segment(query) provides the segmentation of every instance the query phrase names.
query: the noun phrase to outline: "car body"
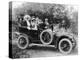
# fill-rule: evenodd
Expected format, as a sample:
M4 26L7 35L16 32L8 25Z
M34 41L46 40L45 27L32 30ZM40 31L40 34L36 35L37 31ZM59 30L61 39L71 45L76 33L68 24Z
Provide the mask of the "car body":
M34 30L30 30L25 27L19 26L19 31L15 33L18 35L17 44L20 49L25 49L31 46L41 46L50 47L54 47L58 49L61 53L65 54L69 54L73 49L76 45L76 43L75 38L73 33L71 33L70 29L66 29L62 27L63 28L59 28L59 25L57 26L58 25L53 26L55 25L50 25L53 27L43 28L45 29ZM63 48L61 48L61 43L62 45L62 46L66 47L66 50L63 50ZM67 49L68 44L69 46ZM55 29L56 26L58 27L56 28ZM21 46L22 43L23 46Z

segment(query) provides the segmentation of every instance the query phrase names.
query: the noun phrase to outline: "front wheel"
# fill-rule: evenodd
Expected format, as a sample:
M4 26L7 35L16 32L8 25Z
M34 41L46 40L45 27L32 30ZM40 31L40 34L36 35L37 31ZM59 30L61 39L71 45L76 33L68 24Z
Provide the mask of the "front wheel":
M72 50L73 46L72 48L72 42L67 38L63 38L65 39L61 39L59 42L58 47L60 52L64 54L69 54Z
M28 47L29 43L28 36L22 35L20 35L18 39L17 44L20 49L26 49Z

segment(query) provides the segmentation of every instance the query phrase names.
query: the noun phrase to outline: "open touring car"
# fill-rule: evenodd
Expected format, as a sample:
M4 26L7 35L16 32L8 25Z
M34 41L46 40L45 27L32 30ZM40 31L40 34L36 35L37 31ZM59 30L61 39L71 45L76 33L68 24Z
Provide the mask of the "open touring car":
M53 25L55 24L47 24L47 25L41 22L42 23L36 24L37 23L32 24L36 27L35 28L31 26L27 26L19 25L19 32L16 32L17 36L18 34L17 42L17 46L21 49L25 49L29 47L33 46L37 45L35 46L40 46L53 47L57 48L61 53L65 54L69 54L76 45L76 42L74 36L71 32L67 31L69 30L64 28L59 28L59 24ZM34 20L33 18L32 20ZM47 19L46 20L47 22Z

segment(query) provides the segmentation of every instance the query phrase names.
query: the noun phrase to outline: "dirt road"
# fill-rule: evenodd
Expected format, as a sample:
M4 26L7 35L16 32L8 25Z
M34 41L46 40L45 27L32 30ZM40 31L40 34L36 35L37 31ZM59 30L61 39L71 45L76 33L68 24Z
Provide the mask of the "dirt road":
M30 58L34 58L38 57L36 58L41 57L50 57L59 56L63 56L63 54L59 52L59 51L54 48L50 47L40 47L34 46L24 50L20 50L17 46L14 46L13 49L13 58L25 58L25 57ZM78 52L76 47L69 55L76 55Z

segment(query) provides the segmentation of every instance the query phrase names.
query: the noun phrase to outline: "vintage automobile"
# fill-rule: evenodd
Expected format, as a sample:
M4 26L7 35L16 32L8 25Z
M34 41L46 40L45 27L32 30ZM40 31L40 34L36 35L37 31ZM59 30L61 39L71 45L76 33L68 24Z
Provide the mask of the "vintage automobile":
M17 46L21 49L25 49L29 47L36 46L52 47L53 47L57 49L62 53L64 54L68 54L71 53L71 52L74 48L76 46L76 42L75 39L74 34L71 33L69 29L61 28L59 28L59 24L53 25L55 24L52 24L48 26L44 27L46 26L43 24L41 25L39 25L38 30L27 29L25 26L19 26L19 31L18 32L14 32L18 35L17 42ZM43 27L40 27L41 26Z

